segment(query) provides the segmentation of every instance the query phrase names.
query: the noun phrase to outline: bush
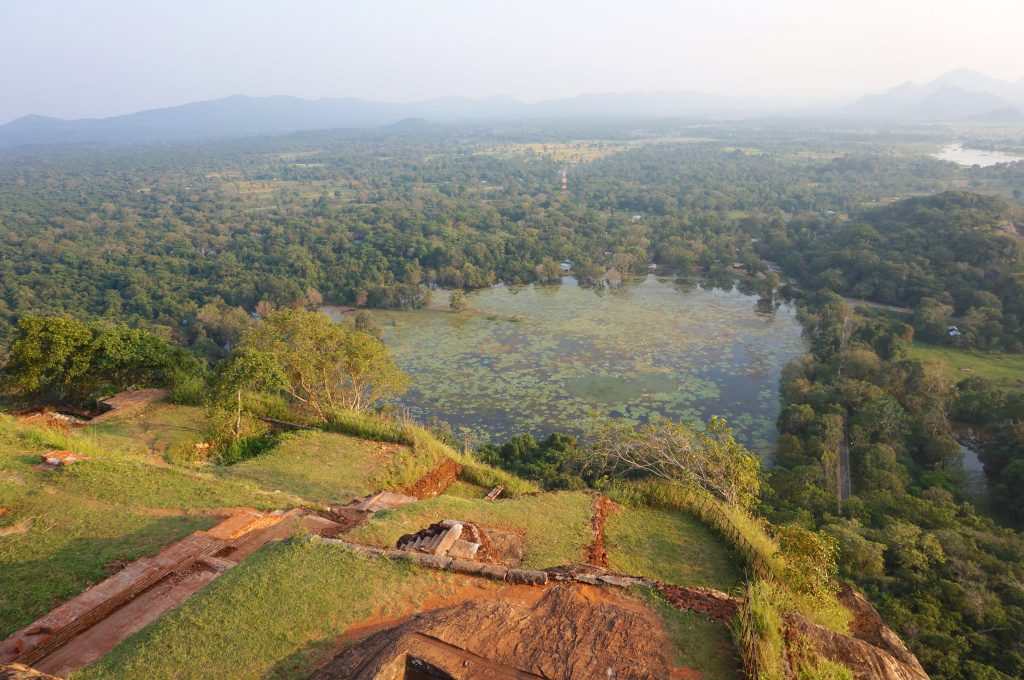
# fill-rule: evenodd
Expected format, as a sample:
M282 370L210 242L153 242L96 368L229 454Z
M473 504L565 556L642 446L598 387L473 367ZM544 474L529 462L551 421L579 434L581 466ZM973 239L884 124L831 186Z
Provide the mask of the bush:
M223 442L215 447L214 458L218 464L231 465L260 455L277 446L285 435L280 435L268 433L259 434Z
M163 459L174 466L194 468L209 462L212 449L209 445L201 442L185 441L171 442L166 448Z
M168 400L173 403L182 405L197 406L203 405L206 397L207 386L205 377L200 373L186 371L178 369L173 372L170 379L170 389Z

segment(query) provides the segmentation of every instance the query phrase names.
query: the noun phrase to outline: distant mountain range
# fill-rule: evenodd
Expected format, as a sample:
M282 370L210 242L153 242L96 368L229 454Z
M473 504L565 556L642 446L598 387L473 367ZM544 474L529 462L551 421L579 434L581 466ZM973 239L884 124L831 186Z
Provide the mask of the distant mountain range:
M1024 77L1015 83L994 79L968 69L958 69L925 84L906 83L893 88L880 95L867 95L842 110L842 114L855 118L866 118L925 121L948 121L969 120L995 122L1018 122L1024 117Z
M867 95L843 109L812 108L782 99L746 99L693 91L589 94L528 104L506 96L481 99L450 97L411 103L388 103L349 98L304 99L287 96L252 97L239 95L107 118L69 120L30 114L0 126L0 148L31 144L94 142L133 142L244 136L345 127L369 127L390 125L409 118L440 122L497 119L596 117L642 118L649 117L726 116L778 114L807 116L920 121L970 121L996 123L1024 123L1024 78L1015 83L995 80L962 68L923 85L906 83L879 95Z

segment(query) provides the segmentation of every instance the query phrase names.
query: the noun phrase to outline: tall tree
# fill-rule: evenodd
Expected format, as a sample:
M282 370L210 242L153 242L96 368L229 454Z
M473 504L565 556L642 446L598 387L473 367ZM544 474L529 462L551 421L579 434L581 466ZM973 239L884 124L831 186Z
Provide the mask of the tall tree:
M332 413L340 409L364 410L404 391L408 383L408 377L395 363L385 345L372 335L347 324L334 324L324 314L298 309L281 309L270 313L246 332L241 346L268 354L276 360L285 379L283 389L299 407L320 420L328 420Z

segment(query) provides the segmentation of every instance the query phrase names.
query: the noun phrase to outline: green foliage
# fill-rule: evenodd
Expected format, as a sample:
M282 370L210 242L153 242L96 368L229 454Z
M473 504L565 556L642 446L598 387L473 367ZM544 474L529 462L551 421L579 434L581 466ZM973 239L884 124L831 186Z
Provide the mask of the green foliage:
M1024 526L1024 504L1020 503L1024 495L1024 419L1004 421L994 427L983 449L985 471L990 480L992 501L999 513L1018 525Z
M1020 213L1000 199L962 191L945 191L935 195L905 199L861 214L858 219L801 232L798 244L788 243L785 251L774 252L789 270L811 286L883 303L923 308L914 313L915 327L930 341L950 340L944 334L949 316L960 316L957 344L967 348L1023 350L1020 332L1024 327L1024 248L1007 227Z
M243 416L251 417L255 415L251 400L245 398L246 393L274 393L284 388L286 378L276 356L247 347L242 347L220 366L214 381L210 396L210 406L215 411L228 411L233 417L230 421L230 437L236 444L243 434ZM226 460L236 461L243 458L225 452ZM249 450L253 450L257 446L245 446ZM223 417L214 421L223 423Z
M217 446L214 453L215 461L222 465L233 465L242 461L257 457L275 448L279 442L279 437L272 434L263 433L242 437L238 437L222 443Z
M587 486L586 481L577 473L581 454L575 437L558 433L552 433L539 443L530 435L522 435L515 437L501 445L487 444L480 446L477 451L478 458L483 462L503 468L516 475L537 481L547 490L565 490L582 489Z
M19 320L0 374L4 391L20 400L37 400L80 403L105 391L120 391L132 385L164 385L176 371L180 372L196 362L186 352L167 343L146 331L103 322L85 323L69 316L53 317L24 316Z
M335 324L324 314L297 309L271 311L258 323L248 329L243 336L243 348L261 353L252 355L267 357L278 364L281 388L291 399L295 408L325 422L330 413L339 410L361 411L403 391L408 383L408 377L395 365L385 345L373 336L346 324Z
M778 586L766 581L758 581L747 587L745 604L739 615L733 620L732 627L733 637L747 675L762 680L782 680L789 677L782 618L778 605L781 594Z
M794 524L788 524L775 527L773 533L778 544L782 560L786 566L784 572L784 582L787 587L799 593L805 593L814 597L827 597L836 593L838 568L837 564L838 542L827 533L816 533Z
M968 663L976 674L1020 675L1024 667L1024 607L1015 584L1024 578L1024 538L974 513L960 468L960 448L952 436L947 413L952 411L985 421L1003 417L1013 398L981 380L962 381L959 396L944 365L876 351L892 344L885 334L904 336L898 324L880 324L876 316L837 312L833 299L813 298L804 316L818 338L839 338L848 317L855 339L869 344L882 362L851 375L853 347L844 351L841 342L815 340L811 359L788 367L781 390L786 403L779 422L783 455L777 457L765 506L775 521L822 529L838 543L840 573L856 581L935 678L960 678ZM820 465L828 422L838 414L847 416L853 497L835 512L835 480L823 473ZM991 477L994 501L1003 481L1014 483L1013 470ZM1019 488L1000 497L1000 507L1015 508ZM980 453L989 470L988 444Z
M460 313L468 309L468 302L466 299L465 295L461 289L456 289L449 295L449 309L455 313Z
M760 460L734 440L732 432L721 418L713 418L703 430L697 430L685 424L672 422L662 418L657 418L635 427L610 419L593 424L589 433L591 445L587 451L587 465L598 473L617 475L651 475L687 486L703 489L731 504L749 508L758 497Z

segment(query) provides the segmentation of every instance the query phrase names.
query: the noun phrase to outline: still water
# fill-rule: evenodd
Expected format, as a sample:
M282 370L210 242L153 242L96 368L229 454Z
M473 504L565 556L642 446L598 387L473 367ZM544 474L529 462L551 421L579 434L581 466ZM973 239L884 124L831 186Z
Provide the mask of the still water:
M776 438L775 421L779 412L778 382L782 365L808 349L793 307L785 303L767 312L757 311L756 298L727 283L725 288L678 282L652 275L614 288L584 288L567 276L561 285L499 286L467 294L470 309L458 315L447 310L447 292L436 291L434 308L409 312L373 311L372 315L401 367L412 376L412 388L398 401L422 422L433 416L470 431L479 439L500 441L520 432L543 436L552 431L577 432L589 412L643 422L654 414L700 423L717 414L726 418L744 444L766 452Z
M969 166L977 165L983 167L994 165L1000 163L1005 163L1021 161L1024 157L1005 154L1001 152L966 148L961 144L951 144L944 147L933 156L941 160L954 162L960 165Z

